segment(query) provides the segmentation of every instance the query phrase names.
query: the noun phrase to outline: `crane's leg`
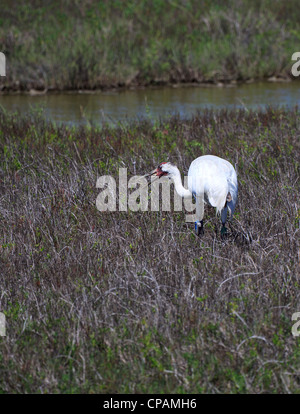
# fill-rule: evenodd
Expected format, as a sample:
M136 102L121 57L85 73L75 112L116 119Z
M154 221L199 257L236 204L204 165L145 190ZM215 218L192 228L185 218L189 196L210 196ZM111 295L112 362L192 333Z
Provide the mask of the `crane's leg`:
M199 221L195 221L195 233L199 236L203 235L204 233L203 220Z
M226 237L227 233L227 227L226 229L225 225L227 218L227 214L228 210L227 201L224 207L221 212L221 219L222 223L221 234L221 238L224 239Z
M195 229L195 233L199 236L203 235L204 233L204 226L203 222L204 210L204 201L203 197L199 196L196 196L196 214Z

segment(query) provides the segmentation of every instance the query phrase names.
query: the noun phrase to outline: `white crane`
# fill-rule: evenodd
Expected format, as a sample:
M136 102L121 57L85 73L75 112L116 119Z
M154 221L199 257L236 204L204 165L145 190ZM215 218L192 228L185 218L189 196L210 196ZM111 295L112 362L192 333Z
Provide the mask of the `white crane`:
M204 234L203 226L204 202L216 208L217 212L221 214L222 227L221 232L222 239L226 234L227 230L225 226L227 218L228 207L229 208L231 217L233 216L237 200L238 190L237 174L230 162L219 157L211 155L205 155L197 158L191 163L188 173L188 190L183 186L180 173L177 167L168 162L161 162L158 167L146 176L155 175L158 177L166 176L173 180L177 192L181 197L188 198L196 197L196 214L195 231L197 235Z

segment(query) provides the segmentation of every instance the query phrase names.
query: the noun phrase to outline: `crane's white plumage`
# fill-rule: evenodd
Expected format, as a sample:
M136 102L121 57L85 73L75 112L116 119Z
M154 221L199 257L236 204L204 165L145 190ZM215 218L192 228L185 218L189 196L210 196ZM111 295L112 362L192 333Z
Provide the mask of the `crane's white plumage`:
M205 199L207 199L210 205L216 208L220 214L227 201L227 197L232 199L230 210L235 206L237 198L237 191L238 187L237 180L237 176L234 167L227 161L214 155L207 155L196 158L191 164L188 173L188 189L194 194L201 197L203 193ZM231 210L231 214L235 213Z
M238 187L236 171L230 162L216 156L210 155L206 155L197 158L191 164L188 173L188 190L183 187L180 173L177 167L168 162L160 164L157 169L148 175L156 174L159 178L165 175L173 180L177 193L182 197L187 198L196 197L196 205L203 206L203 200L216 208L221 215L221 219L224 227L227 219L227 210L230 209L231 216L233 216L237 200ZM202 222L204 211L203 207L196 209L197 222Z

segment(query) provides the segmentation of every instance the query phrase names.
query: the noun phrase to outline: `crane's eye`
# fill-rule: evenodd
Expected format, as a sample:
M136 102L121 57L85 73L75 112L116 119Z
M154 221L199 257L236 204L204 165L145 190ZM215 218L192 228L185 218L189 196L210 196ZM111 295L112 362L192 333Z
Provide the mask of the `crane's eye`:
M168 174L168 172L162 170L162 169L161 165L166 163L161 163L157 168L157 174L156 174L159 178L163 176Z

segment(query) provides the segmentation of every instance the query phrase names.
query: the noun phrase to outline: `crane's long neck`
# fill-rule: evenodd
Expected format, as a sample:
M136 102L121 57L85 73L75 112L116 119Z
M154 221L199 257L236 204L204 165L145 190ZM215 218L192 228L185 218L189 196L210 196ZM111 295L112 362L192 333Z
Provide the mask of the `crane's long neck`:
M180 197L185 198L192 198L192 193L182 185L182 182L180 173L177 167L176 168L174 172L173 172L171 177L174 183L176 191Z

